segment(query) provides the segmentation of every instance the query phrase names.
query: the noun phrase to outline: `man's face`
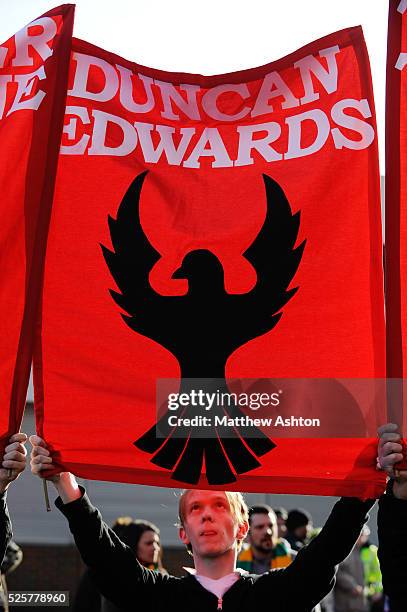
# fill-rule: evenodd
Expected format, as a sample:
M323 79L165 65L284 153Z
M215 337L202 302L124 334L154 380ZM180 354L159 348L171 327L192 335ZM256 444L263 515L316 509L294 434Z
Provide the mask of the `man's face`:
M147 565L157 563L160 549L160 543L158 534L151 530L147 530L142 534L138 543L137 550L137 558L143 565Z
M287 528L286 526L285 519L281 516L277 516L278 536L284 538L287 532Z
M247 523L238 525L231 512L228 498L224 492L197 490L192 490L187 493L184 502L184 526L180 528L180 537L184 544L191 544L194 557L218 557L235 548L236 539L244 539L248 528Z
M275 515L271 513L266 514L264 513L254 513L251 517L249 536L250 544L256 549L264 553L271 552L277 542L278 537L277 532L277 524Z
M308 524L298 527L294 530L294 534L296 538L302 541L306 540L310 535L312 531L312 523L308 523Z

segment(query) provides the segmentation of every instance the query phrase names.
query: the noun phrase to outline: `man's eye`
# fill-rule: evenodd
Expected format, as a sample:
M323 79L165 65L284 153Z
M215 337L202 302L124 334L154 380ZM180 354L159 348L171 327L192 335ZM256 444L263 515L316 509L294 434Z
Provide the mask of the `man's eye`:
M217 508L218 507L224 508L226 506L222 503L224 502L217 502L216 506L217 504Z

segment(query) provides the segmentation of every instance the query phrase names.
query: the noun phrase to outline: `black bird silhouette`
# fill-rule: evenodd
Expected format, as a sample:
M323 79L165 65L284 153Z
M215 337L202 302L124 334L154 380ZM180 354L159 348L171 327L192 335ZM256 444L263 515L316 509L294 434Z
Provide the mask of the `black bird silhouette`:
M116 220L108 218L113 251L101 245L105 260L120 292L110 290L113 300L128 314L122 316L127 325L133 330L154 340L169 350L179 361L181 372L180 393L196 387L195 379L205 379L205 391L228 391L225 379L225 365L228 358L236 349L251 340L273 329L282 315L281 309L299 288L287 289L302 258L305 241L295 248L301 213L292 215L290 205L281 187L267 175L263 174L267 203L267 210L264 223L255 240L243 254L256 270L257 282L250 292L243 294L227 294L224 284L224 271L220 261L213 253L206 249L194 250L184 257L181 267L173 273L173 278L184 278L188 280L188 293L181 296L163 296L154 291L149 282L149 273L161 256L148 241L140 223L139 206L140 194L147 170L136 177L127 191L119 207ZM182 432L168 425L168 411L161 420L134 443L138 448L154 455L152 463L173 471L172 478L192 485L199 480L204 460L207 480L211 484L225 484L236 480L235 474L242 474L261 465L257 458L270 451L276 445L259 429L240 427L228 428L227 436L221 427L214 428L212 437L198 437L197 429L189 428ZM222 408L223 414L232 417L244 415L236 404ZM192 416L192 406L177 416ZM202 380L197 384L202 390ZM157 437L157 425L161 433Z

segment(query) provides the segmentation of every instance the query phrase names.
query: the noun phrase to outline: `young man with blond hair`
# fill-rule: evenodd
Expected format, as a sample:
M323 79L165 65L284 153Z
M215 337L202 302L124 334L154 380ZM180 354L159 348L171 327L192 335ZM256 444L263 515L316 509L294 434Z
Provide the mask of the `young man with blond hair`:
M348 556L358 538L374 500L361 501L355 498L343 498L336 503L325 525L316 537L300 551L291 565L256 576L235 568L239 547L248 530L247 509L240 494L210 490L188 490L180 497L179 538L192 552L195 568L189 575L181 578L161 574L143 567L132 552L103 521L99 512L90 502L83 488L78 485L73 475L67 472L51 477L59 494L56 505L66 517L80 552L101 592L123 610L141 609L145 612L161 612L172 609L182 612L207 612L218 610L229 612L246 612L250 609L261 610L267 605L274 612L309 612L334 586L335 566ZM407 473L403 473L395 484L394 497L385 504L383 519L385 525L390 525L392 512L399 515L407 504ZM31 458L32 472L46 478L46 470L53 467L51 454L41 438L33 435L30 439L33 446ZM384 469L390 474L400 455L392 432L393 439L379 445L379 458ZM381 431L381 436L390 435L389 426ZM388 582L389 588L393 588L390 569Z

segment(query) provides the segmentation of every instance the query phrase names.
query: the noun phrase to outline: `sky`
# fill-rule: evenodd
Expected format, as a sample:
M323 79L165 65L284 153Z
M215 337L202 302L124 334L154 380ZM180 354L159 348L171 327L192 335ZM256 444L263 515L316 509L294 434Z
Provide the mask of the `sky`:
M229 72L258 66L275 60L318 38L344 28L359 25L363 28L371 63L378 127L381 173L384 174L384 123L385 79L388 3L383 0L342 0L338 2L315 0L222 0L206 0L200 3L189 0L113 0L76 0L74 35L140 64L164 70L199 73L207 75ZM55 6L57 2L46 0L0 0L0 42L4 41L29 22ZM32 400L32 385L27 396Z
M74 35L140 64L165 70L209 74L216 74L255 67L275 60L316 39L346 27L362 25L371 61L381 155L381 172L384 173L384 112L387 17L388 3L384 0L343 0L339 2L315 0L208 0L196 3L189 0L77 0ZM4 41L25 25L57 4L51 0L0 0L0 42Z

